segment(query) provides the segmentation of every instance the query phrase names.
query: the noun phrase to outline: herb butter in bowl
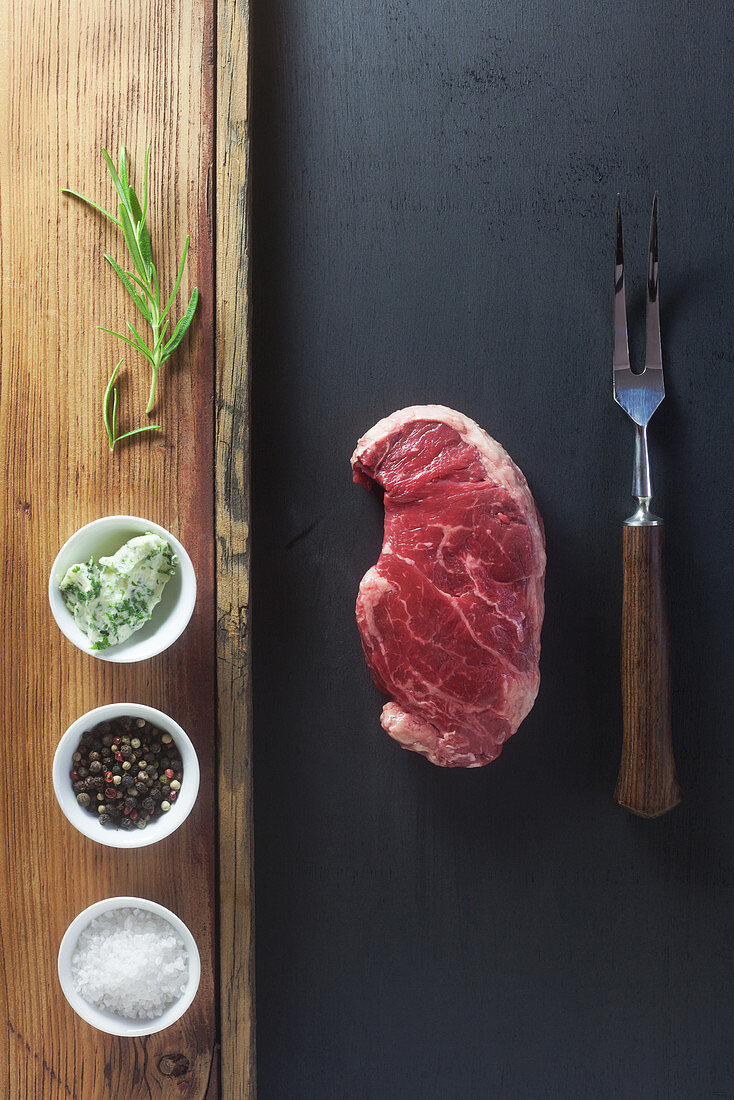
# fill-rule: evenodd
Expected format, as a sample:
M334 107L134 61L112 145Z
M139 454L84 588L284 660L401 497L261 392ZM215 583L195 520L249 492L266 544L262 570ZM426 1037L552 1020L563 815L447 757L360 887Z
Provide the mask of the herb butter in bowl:
M133 516L107 516L82 527L63 546L52 567L49 585L49 599L56 622L67 638L83 651L107 661L126 663L147 659L165 650L180 636L192 614L196 596L196 579L190 558L178 540L158 524Z

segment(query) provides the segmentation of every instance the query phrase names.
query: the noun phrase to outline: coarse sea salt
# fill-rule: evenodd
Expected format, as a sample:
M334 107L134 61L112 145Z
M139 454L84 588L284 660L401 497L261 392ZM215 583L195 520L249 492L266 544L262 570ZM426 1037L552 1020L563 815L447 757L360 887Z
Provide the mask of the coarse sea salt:
M120 908L105 912L93 919L80 935L71 960L72 979L77 992L88 1002L123 1017L154 1019L183 994L188 984L189 968L188 954L180 936L167 920L149 911L136 908Z

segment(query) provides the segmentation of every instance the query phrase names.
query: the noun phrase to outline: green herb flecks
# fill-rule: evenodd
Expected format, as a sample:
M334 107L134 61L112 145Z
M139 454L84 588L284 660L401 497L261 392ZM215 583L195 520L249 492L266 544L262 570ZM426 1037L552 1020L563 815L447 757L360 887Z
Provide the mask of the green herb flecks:
M161 366L176 351L192 322L198 300L198 288L194 288L185 311L176 323L167 339L171 318L171 310L180 289L189 246L188 234L185 241L172 292L162 306L159 279L153 259L151 242L146 223L149 193L149 146L145 158L142 208L128 175L127 150L122 146L118 170L105 149L102 153L119 199L117 217L86 197L68 188L61 189L63 193L81 200L115 224L123 234L133 270L125 270L111 255L105 254L107 260L151 330L151 340L147 343L132 323L127 321L128 335L100 326L102 330L117 337L143 355L151 368L151 383L146 411L149 415L154 407L158 376ZM105 425L113 448L114 432L110 436L108 406L110 386L105 398ZM147 429L137 429L117 438L123 438Z

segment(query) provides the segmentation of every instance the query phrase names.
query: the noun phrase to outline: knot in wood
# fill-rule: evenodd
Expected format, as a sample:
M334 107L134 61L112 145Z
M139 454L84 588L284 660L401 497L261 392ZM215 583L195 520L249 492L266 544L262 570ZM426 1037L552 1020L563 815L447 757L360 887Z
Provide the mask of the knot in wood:
M159 1060L158 1065L158 1069L162 1075L170 1077L179 1077L185 1075L189 1069L189 1061L187 1057L180 1053L163 1055Z

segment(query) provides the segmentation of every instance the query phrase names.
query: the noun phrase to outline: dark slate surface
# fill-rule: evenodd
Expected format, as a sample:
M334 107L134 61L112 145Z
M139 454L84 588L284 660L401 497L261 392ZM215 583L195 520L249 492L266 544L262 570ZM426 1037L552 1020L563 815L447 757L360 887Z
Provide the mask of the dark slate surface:
M253 577L259 1090L263 1100L344 1098L727 1097L734 1095L731 1007L734 923L733 530L730 500L733 325L731 57L734 22L731 5L623 2L371 0L254 0L253 13L254 572ZM546 522L549 561L540 696L533 712L498 762L480 772L443 771L400 749L379 729L380 698L365 669L352 610L359 579L379 554L381 502L350 482L349 457L358 436L392 409L427 400L446 403L473 416L507 447L531 483ZM676 749L686 802L665 819L651 823L632 818L611 801L621 743L618 671L621 520L628 513L633 433L610 396L612 234L616 191L623 191L629 283L639 324L653 189L661 193L661 292L667 396L651 430L658 507L668 523Z

